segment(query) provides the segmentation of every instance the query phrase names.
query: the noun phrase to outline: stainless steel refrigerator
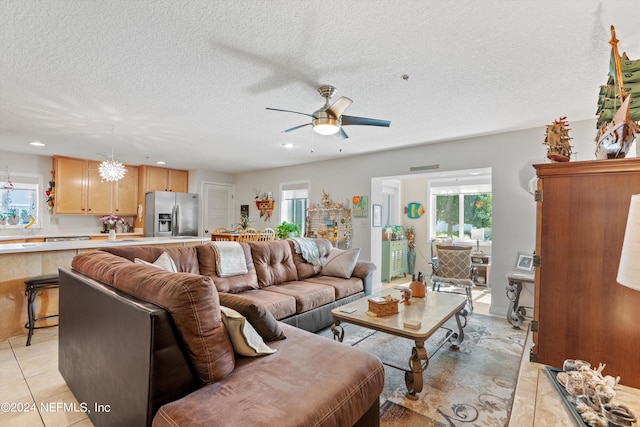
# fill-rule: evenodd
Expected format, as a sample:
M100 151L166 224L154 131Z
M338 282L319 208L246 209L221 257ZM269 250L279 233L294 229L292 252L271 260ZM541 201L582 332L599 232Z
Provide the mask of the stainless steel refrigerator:
M199 198L198 194L190 193L156 191L146 193L145 198L146 209L145 218L145 236L150 237L177 237L198 236L198 228Z

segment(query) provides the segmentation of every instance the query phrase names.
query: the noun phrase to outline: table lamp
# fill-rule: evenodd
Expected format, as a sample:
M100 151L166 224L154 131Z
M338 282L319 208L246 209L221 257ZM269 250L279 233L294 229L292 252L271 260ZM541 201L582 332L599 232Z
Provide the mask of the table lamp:
M632 195L620 260L617 278L617 282L632 289L640 291L640 194Z

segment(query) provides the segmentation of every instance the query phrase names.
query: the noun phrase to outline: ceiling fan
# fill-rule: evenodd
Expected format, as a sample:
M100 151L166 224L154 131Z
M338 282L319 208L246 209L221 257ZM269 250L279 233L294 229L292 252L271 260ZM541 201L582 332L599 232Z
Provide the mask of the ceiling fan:
M354 125L374 126L389 127L391 121L352 116L341 114L354 102L350 99L343 96L330 105L329 101L335 94L336 90L335 86L323 85L317 88L321 96L325 98L325 105L312 114L309 114L295 111L279 109L267 107L268 110L287 112L304 115L312 118L311 122L300 125L285 130L282 132L290 132L306 126L312 125L314 131L323 135L330 135L334 134L341 139L346 139L348 136L341 126Z

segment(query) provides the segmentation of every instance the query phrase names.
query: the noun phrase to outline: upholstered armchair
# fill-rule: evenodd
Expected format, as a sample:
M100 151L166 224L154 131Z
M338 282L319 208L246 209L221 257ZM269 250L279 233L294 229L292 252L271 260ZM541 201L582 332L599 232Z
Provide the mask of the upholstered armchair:
M433 289L440 291L440 285L451 285L455 287L464 288L464 294L467 298L470 312L473 311L472 289L475 285L473 279L475 276L475 268L471 266L471 247L451 246L437 245L437 249L438 259L437 264L432 264L433 272L432 279L433 285ZM455 293L463 293L461 292L452 292Z

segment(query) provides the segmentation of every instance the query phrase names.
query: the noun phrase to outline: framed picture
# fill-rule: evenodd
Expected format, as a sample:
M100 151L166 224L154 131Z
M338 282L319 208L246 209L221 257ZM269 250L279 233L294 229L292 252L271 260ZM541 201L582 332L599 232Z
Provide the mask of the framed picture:
M382 219L382 205L376 204L372 204L372 227L381 227Z
M368 217L368 196L352 196L352 217Z
M533 255L529 254L519 253L515 268L517 270L528 272L532 272L533 270Z

